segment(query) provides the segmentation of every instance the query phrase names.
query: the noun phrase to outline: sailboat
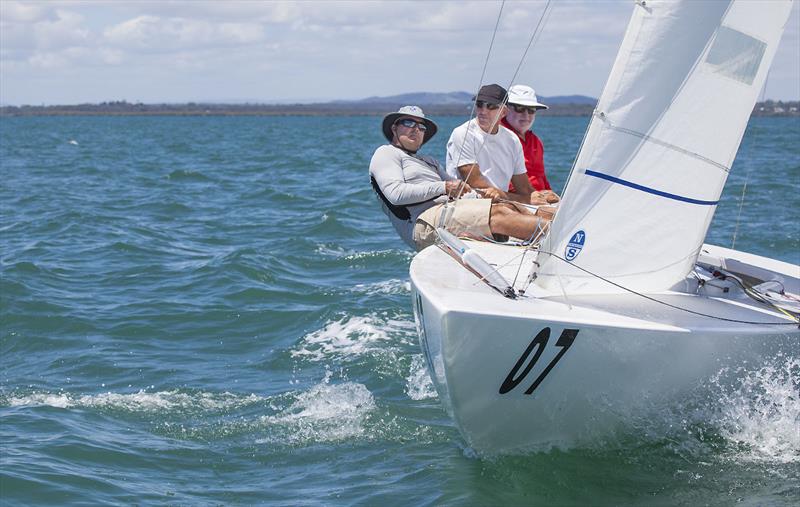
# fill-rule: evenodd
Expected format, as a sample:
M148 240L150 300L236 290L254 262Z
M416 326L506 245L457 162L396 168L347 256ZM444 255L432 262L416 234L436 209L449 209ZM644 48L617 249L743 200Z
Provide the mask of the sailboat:
M605 88L596 106L549 232L537 248L458 239L442 227L438 244L419 252L410 265L413 304L420 344L440 398L469 445L481 454L498 454L567 446L607 436L631 417L644 413L655 404L677 406L686 395L726 369L757 367L779 354L800 355L800 266L703 242L752 111L792 8L791 0L754 1L636 0L632 16Z

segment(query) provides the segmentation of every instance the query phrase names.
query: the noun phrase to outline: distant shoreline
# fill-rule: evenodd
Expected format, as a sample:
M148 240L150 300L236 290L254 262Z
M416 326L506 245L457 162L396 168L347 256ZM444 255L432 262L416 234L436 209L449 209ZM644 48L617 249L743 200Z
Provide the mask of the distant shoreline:
M392 102L352 103L286 104L281 105L261 104L211 104L197 103L175 104L153 104L131 103L122 101L94 104L37 106L0 106L0 117L5 116L378 116L397 109L404 104ZM756 103L751 116L795 117L800 116L800 101L768 101ZM568 104L554 104L542 115L551 116L583 117L591 115L595 105L587 104ZM436 116L468 116L470 112L470 104L466 103L421 104L427 113Z

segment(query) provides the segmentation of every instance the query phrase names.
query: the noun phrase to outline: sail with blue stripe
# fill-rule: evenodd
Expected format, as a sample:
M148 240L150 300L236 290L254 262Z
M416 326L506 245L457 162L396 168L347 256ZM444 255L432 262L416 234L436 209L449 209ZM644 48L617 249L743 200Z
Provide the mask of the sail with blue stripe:
M638 0L608 81L593 115L551 229L541 247L536 282L543 287L571 293L614 293L628 289L649 292L664 291L684 280L696 262L752 110L763 85L792 6L791 0L748 1L744 0ZM579 255L568 245L578 230L586 236Z

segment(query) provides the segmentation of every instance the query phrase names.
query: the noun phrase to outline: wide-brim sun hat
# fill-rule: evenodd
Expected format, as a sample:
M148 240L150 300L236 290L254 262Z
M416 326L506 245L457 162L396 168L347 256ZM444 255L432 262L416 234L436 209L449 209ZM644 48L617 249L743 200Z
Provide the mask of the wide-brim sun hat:
M548 109L548 106L539 102L534 89L528 86L522 85L514 85L509 88L508 97L508 104L512 104L533 107L540 109Z
M438 132L438 127L435 122L425 117L423 110L417 106L403 106L396 112L390 113L385 116L382 123L382 131L387 140L391 142L393 138L391 127L400 117L409 116L419 119L426 125L427 129L424 134L422 144L426 143Z

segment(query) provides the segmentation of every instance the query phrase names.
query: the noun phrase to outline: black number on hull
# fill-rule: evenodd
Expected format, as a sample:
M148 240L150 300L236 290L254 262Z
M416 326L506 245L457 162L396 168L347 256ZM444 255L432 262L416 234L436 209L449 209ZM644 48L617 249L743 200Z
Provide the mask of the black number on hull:
M546 327L537 334L523 353L500 386L499 393L504 394L508 393L521 383L534 367L541 356L549 340L550 334L550 328ZM532 384L525 392L526 396L533 393L571 346L578 332L578 329L564 329L556 343L561 349L545 368ZM536 351L521 373L517 377L517 374L526 362L535 348Z
M499 390L499 394L504 394L515 388L528 374L541 356L550 336L550 328L548 327L543 329L536 335L507 376L503 382ZM515 376L533 350L536 347L536 352L534 356L519 376L515 378Z

